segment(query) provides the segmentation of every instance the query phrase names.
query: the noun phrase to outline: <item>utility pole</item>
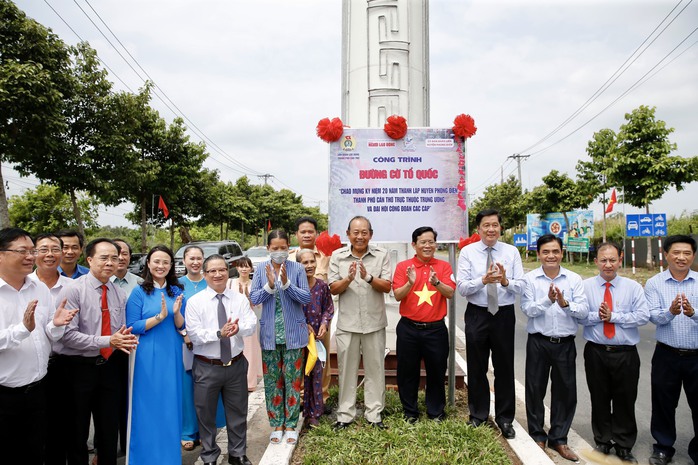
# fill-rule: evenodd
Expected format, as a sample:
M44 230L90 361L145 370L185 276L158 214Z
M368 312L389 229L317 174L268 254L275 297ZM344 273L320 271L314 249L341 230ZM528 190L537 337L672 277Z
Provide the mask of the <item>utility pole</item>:
M520 185L521 191L523 192L522 176L521 167L521 159L525 159L530 157L530 155L513 154L507 158L515 159L517 161L518 173L518 178Z
M261 175L258 175L259 178L263 178L264 180L265 185L269 184L268 183L268 179L274 177L274 175L270 174L265 174Z

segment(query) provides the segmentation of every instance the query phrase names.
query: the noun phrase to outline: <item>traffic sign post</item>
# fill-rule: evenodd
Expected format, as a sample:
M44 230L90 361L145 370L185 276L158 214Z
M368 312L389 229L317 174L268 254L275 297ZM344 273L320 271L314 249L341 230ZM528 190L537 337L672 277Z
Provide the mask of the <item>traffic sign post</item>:
M656 214L630 214L626 215L626 235L630 237L662 237L667 235L667 220L666 214L662 213Z

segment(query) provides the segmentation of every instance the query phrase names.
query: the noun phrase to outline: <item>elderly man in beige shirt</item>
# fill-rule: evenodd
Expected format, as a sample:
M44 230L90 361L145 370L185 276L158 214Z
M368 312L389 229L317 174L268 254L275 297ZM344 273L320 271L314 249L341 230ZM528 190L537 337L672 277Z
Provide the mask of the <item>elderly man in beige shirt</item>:
M355 405L359 362L362 355L365 374L365 417L370 424L381 429L386 428L381 419L381 413L384 407L385 383L384 356L387 320L384 294L389 292L391 287L391 273L387 250L369 244L373 232L369 219L357 215L350 221L347 232L350 245L334 251L330 259L329 282L331 293L339 296L339 307L337 323L336 340L339 375L339 402L335 429L340 430L346 428L354 421L356 413Z

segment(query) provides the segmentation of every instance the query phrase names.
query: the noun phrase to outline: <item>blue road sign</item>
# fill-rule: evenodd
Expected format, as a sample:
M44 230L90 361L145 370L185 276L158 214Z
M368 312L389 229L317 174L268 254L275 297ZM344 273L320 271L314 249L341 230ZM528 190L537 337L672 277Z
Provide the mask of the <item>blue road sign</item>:
M528 245L527 234L514 234L514 245L517 247L525 247Z
M626 234L631 237L651 237L666 236L667 232L667 219L666 214L660 213L656 214L632 214L626 215Z

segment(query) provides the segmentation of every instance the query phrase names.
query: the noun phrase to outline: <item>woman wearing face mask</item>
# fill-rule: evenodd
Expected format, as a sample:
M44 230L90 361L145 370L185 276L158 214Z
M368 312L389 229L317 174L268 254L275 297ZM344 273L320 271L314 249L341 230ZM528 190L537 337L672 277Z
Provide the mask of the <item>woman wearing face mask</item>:
M303 349L308 345L308 331L302 305L310 303L310 294L305 270L299 263L287 260L288 256L289 241L287 233L282 230L272 230L268 235L267 246L270 253L271 260L260 265L253 279L250 300L254 306L262 303L263 309L260 324L260 340L262 351L266 404L270 424L274 429L270 437L271 444L280 444L284 435L287 443L292 444L296 443L298 438L297 425L300 413L300 393L303 376Z
M323 280L315 277L316 267L316 260L314 251L309 249L301 249L296 254L296 259L305 269L311 294L311 302L303 307L309 333L312 332L318 341L324 336L331 322L334 312L333 302L329 287ZM304 393L303 414L310 427L315 427L319 425L319 419L324 411L324 405L322 387L323 364L318 360L309 375L304 377Z
M254 334L243 338L244 347L243 351L244 355L248 362L247 384L249 393L255 391L258 381L258 377L263 375L258 325ZM249 301L250 295L251 282L250 275L253 270L253 265L251 259L246 256L237 261L236 266L239 276L238 278L230 278L227 283L227 287L238 293L245 295ZM263 306L250 304L255 315L260 318Z

